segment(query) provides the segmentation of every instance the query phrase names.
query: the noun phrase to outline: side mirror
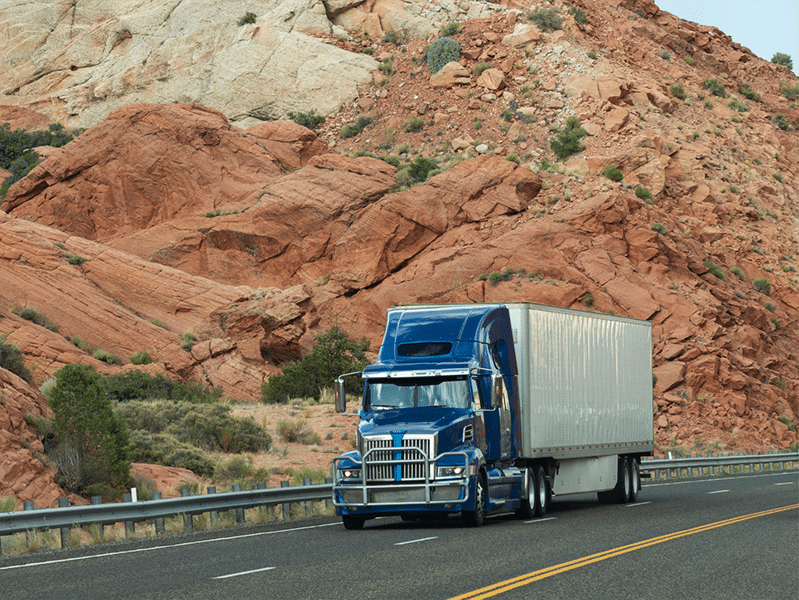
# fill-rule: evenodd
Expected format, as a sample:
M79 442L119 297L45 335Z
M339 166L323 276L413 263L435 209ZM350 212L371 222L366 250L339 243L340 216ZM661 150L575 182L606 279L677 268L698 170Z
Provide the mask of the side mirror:
M491 396L490 400L491 404L491 408L496 408L500 406L502 402L503 378L501 374L492 374L491 381Z
M336 412L341 413L345 412L346 408L346 400L345 383L342 378L337 378L334 383L335 407Z

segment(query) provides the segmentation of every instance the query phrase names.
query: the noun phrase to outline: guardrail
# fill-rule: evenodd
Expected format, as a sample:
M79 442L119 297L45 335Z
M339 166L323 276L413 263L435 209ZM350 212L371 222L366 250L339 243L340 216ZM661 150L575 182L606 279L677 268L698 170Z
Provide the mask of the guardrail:
M305 513L310 516L313 502L324 501L330 506L332 498L332 486L329 478L325 484L310 485L310 480L305 479L303 486L290 487L287 482L282 482L281 487L269 489L261 482L256 489L242 490L235 484L232 492L218 493L213 485L205 495L190 495L187 490L181 490L181 497L162 499L160 492L153 493L153 500L133 502L130 494L125 494L122 503L101 503L98 497L92 498L92 506L69 506L67 498L59 499L59 508L35 509L32 502L26 502L22 511L0 513L0 537L41 530L60 529L62 549L68 547L70 528L97 525L102 536L104 526L125 522L126 536L135 531L135 522L154 520L157 534L164 533L164 518L183 516L185 531L193 531L193 516L210 512L211 524L215 523L220 512L235 510L237 523L244 523L244 510L259 507L263 510L270 506L283 505L283 517L290 520L290 505L305 502ZM792 453L735 455L642 460L641 473L652 473L655 479L666 479L736 473L760 471L786 468L799 468L799 452Z

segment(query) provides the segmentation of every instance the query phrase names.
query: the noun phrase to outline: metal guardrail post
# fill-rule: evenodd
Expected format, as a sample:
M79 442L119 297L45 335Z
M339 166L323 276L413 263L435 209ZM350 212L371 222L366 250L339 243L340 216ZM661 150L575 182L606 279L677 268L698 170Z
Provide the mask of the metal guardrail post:
M70 528L64 527L60 529L60 534L61 548L65 549L69 547L69 538ZM58 507L60 508L69 507L69 498L58 498Z
M217 526L219 519L219 512L213 509L210 513L210 521L212 526ZM207 486L207 494L209 495L217 493L216 486Z
M191 513L186 512L183 514L184 526L184 530L187 532L193 532L193 518ZM186 488L182 488L180 491L180 497L189 497L191 494L190 490Z
M93 526L98 528L98 533L100 541L104 541L104 532L105 526L100 522L96 522ZM102 496L92 496L90 500L91 505L102 505Z
M261 514L264 515L268 514L269 507L265 504L260 504L259 509ZM267 487L265 482L260 482L256 484L255 489L260 490L265 490Z
M35 506L33 501L24 501L23 504L23 510L25 511L34 510ZM30 540L31 534L30 530L26 530L26 539L29 543Z
M161 517L154 520L155 524L155 530L157 535L163 534L165 531L165 527L164 518ZM162 494L159 490L152 493L152 500L162 500Z
M291 520L291 507L290 503L283 503L283 518L287 521ZM283 488L290 487L290 482L286 481L280 481L280 487Z
M329 497L325 499L325 508L329 510L332 506L332 499ZM331 485L332 485L332 478L330 477L326 477L325 479L325 483Z
M236 522L239 524L243 523L245 519L244 512L244 508L236 508L235 514L236 516ZM241 492L241 485L237 483L232 485L232 492Z
M313 504L312 500L305 503L305 516L307 517L312 516L313 512ZM311 482L310 478L303 478L303 486L310 486Z
M125 520L125 534L126 540L131 535L135 534L135 521L131 520ZM123 494L123 502L128 503L132 502L132 494Z

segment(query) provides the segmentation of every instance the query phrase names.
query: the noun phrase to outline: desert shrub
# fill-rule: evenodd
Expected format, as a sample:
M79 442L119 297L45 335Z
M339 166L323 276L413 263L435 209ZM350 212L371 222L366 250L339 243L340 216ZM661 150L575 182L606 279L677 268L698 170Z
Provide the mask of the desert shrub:
M775 331L780 329L781 325L779 321L775 318L773 317L770 319L774 326L775 327Z
M666 233L666 229L663 223L656 222L651 225L651 229L656 232L661 234L665 234Z
M596 60L597 57L596 52L592 51L588 51L587 54L588 57L593 60Z
M3 182L0 188L0 196L4 197L9 187L29 173L40 161L39 155L32 149L41 146L62 147L74 138L74 134L67 133L60 123L50 124L47 131L39 131L29 132L24 129L11 130L9 123L0 124L0 167L12 173Z
M759 278L753 280L753 285L756 290L761 293L765 295L770 295L771 288L771 284L767 278Z
M575 21L578 25L582 27L588 24L589 22L588 18L584 10L574 7L569 8L569 12L573 17Z
M0 336L0 366L21 378L29 383L33 383L33 376L31 372L25 365L24 355L18 346L12 343L6 342L6 336Z
M542 32L561 30L563 27L563 21L562 17L557 9L552 7L548 8L538 8L534 11L527 14L528 19L532 21Z
M778 181L781 183L784 183L784 181L781 174L779 173L773 173L773 177Z
M58 331L57 326L49 319L40 313L35 309L31 307L22 308L15 304L11 309L12 313L16 314L22 318L30 321L37 325L44 327L49 330L54 332Z
M704 261L704 266L707 267L710 273L723 281L726 280L726 273L723 268L719 266L714 264L712 260L709 259Z
M684 101L687 96L687 92L686 94L683 84L679 83L678 84L674 84L670 86L671 94L680 99Z
M288 118L292 121L308 129L313 130L319 125L325 121L325 117L321 115L317 114L315 110L311 110L310 112L288 112Z
M424 125L424 121L420 118L414 115L410 115L409 119L405 126L405 132L417 132L421 130Z
M799 96L799 84L791 86L780 81L779 86L780 93L785 97L792 100Z
M253 460L251 456L238 455L231 457L228 461L221 463L217 463L214 472L214 478L225 481L242 480L247 479L253 476L254 472L253 464Z
M594 298L590 292L583 297L582 302L585 306L589 308L593 306L594 302Z
M360 115L356 120L355 124L359 131L361 131L371 124L372 124L373 120L372 116L364 115Z
M207 403L216 403L221 397L223 391L219 388L208 387L200 382L192 381L177 383L159 373L153 376L138 370L132 370L123 374L109 375L105 377L105 384L110 398L114 401L123 403L133 400L152 400L161 399L176 402L189 402L194 404Z
M671 57L671 53L667 50L663 50L659 51L658 56L664 60L669 61Z
M520 164L521 161L517 154L512 152L510 152L505 156L506 160Z
M79 477L68 486L71 492L117 497L128 484L130 467L128 430L125 422L115 416L102 379L91 367L77 364L63 366L56 374L56 383L50 392L49 404L54 413L53 431L59 443L73 445L79 459Z
M419 156L414 161L397 172L396 176L398 183L403 186L409 186L424 182L430 177L432 172L439 167L434 160Z
M782 130L787 131L792 128L790 121L786 118L784 114L780 113L777 113L774 118L774 122L777 127Z
M773 312L775 311L775 306L772 302L768 301L764 304L764 306L768 311Z
M713 95L725 98L729 95L723 85L715 79L705 79L703 82L703 87L713 94Z
M689 56L684 56L683 58L688 65L693 66L695 65L695 62L693 58Z
M461 32L462 28L462 24L459 22L449 22L442 26L439 31L439 35L443 37L449 37L457 34Z
M95 348L91 353L92 357L108 364L112 364L121 365L122 363L120 358L109 351L99 348Z
M730 269L731 272L735 275L741 280L743 281L745 278L743 270L739 267L735 266Z
M757 94L751 88L747 86L738 86L738 90L740 94L749 100L754 101L759 101Z
M277 422L276 430L280 439L285 442L290 443L299 443L308 445L321 444L321 437L315 432L308 430L306 422L300 420L294 421L282 420Z
M355 124L345 124L341 129L339 135L340 139L348 139L353 137L357 135L360 131Z
M648 204L653 204L653 201L651 193L648 189L640 185L637 185L634 191L635 195L639 198L643 200Z
M485 61L480 61L482 62L477 63L474 68L475 73L479 76L480 75L486 70L493 67L492 66L491 64Z
M255 13L251 12L246 12L238 21L238 26L242 26L246 24L256 24L256 17Z
M742 103L735 99L733 99L728 103L728 107L739 112L744 112L748 111L749 107L747 103L745 102Z
M391 43L397 45L401 43L402 37L401 33L397 31L392 29L384 33L383 42L387 43Z
M78 266L87 261L87 259L75 254L66 254L64 257L69 264Z
M563 130L555 135L550 141L550 146L557 157L561 160L565 160L570 156L579 152L583 149L582 138L586 136L586 132L580 125L578 117L572 116L567 119Z
M605 170L605 176L612 181L619 182L623 180L624 176L621 170L614 165L608 165Z
M238 418L230 415L230 408L221 404L205 405L198 405L185 402L151 402L136 401L125 404L119 404L114 408L116 416L126 422L130 430L144 431L154 434L167 433L173 435L178 441L209 451L221 451L234 453L247 452L263 452L270 449L272 441L266 430L250 418Z
M437 73L445 65L450 62L457 62L460 58L460 46L457 41L449 37L440 37L433 42L428 48L426 56L429 72L433 74Z
M329 477L329 473L323 468L313 469L309 467L303 467L296 471L290 468L286 470L286 474L292 478L292 482L295 486L299 486L303 485L305 479L309 479L312 484L321 484L325 483L325 479Z
M173 435L164 433L154 434L143 430L132 430L129 435L130 441L130 456L133 461L187 469L200 476L209 478L214 475L215 463L207 454L200 449L180 441Z
M152 357L147 351L141 351L130 357L130 362L135 365L142 365L151 364L153 361Z
M185 332L179 336L181 340L182 349L190 353L192 347L197 343L197 339L196 335L191 332Z
M16 498L12 497L0 497L0 512L12 512L16 510Z
M488 280L491 285L495 286L499 284L503 279L501 271L492 271L488 276Z
M508 122L512 121L513 117L513 112L507 108L503 108L500 113L501 118L505 121Z
M283 365L282 373L269 378L262 387L262 401L269 403L284 403L295 397L311 397L318 399L323 388L332 387L334 380L341 374L362 370L366 363L364 352L368 349L369 343L364 337L359 343L353 342L343 330L335 326L317 336L313 350L301 360ZM359 393L363 390L360 378L348 377L347 388L350 393Z
M789 70L793 70L793 66L791 56L783 53L778 52L773 55L771 62L779 65L786 66Z

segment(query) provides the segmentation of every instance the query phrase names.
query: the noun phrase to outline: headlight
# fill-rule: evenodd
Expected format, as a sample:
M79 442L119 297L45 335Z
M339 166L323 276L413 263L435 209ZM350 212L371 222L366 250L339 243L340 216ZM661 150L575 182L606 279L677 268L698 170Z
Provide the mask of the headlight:
M339 469L338 472L339 479L361 479L361 469L354 469L346 468L344 469Z
M464 466L437 466L436 471L436 478L448 478L459 477L463 476L464 472Z

